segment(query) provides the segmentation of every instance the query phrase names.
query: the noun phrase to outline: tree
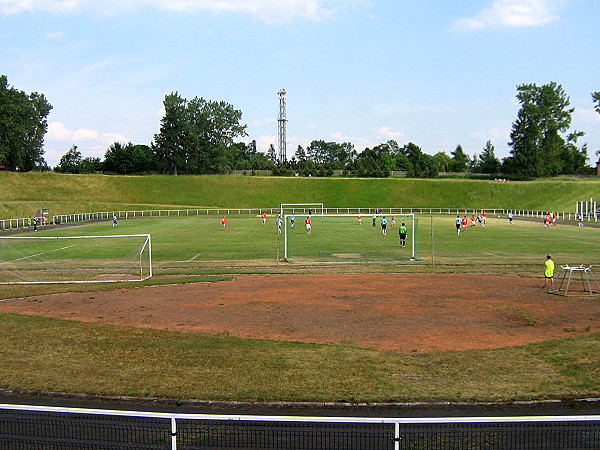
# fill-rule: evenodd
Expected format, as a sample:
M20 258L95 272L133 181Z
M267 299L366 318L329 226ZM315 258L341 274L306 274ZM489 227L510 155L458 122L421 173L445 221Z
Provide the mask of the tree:
M573 108L569 109L570 101L562 87L554 82L540 86L533 84L525 84L518 87L517 97L522 105L512 129L510 146L512 147L510 165L516 169L518 174L526 176L546 176L559 174L563 168L561 157L566 143L563 135L570 127Z
M100 158L88 157L84 157L79 165L78 172L76 173L93 173L101 171L103 167L103 164Z
M59 163L54 169L54 171L64 173L69 173L73 174L80 173L82 160L83 160L81 152L77 150L77 146L73 145L65 154L60 157Z
M101 171L103 167L103 163L101 162L100 158L88 157L83 158L81 152L77 150L77 146L73 145L60 159L59 163L53 170L57 172L74 174L93 173Z
M600 112L600 91L592 93L592 98L595 103L595 109L599 114Z
M352 169L356 175L366 177L387 177L391 175L391 171L397 169L397 163L399 159L397 153L401 153L399 147L395 141L388 141L390 142L379 144L371 149L367 148L363 151L355 156L351 153L353 161L348 167ZM404 156L402 161L407 162L406 157ZM406 170L405 166L400 170Z
M186 100L176 92L165 96L163 104L165 109L165 113L161 121L160 133L154 136L153 150L156 158L163 171L172 173L177 176L178 171L186 167L189 156L190 143L189 128L186 118Z
M453 163L452 159L447 153L443 152L439 152L433 155L433 159L440 172L447 172L451 171Z
M269 160L273 161L271 162L276 162L277 158L277 154L273 144L270 144L269 147L267 154Z
M187 116L191 141L190 156L190 167L193 171L201 173L224 173L232 169L234 164L229 160L230 148L234 143L234 138L246 136L246 125L240 125L242 115L241 111L235 109L232 105L225 102L208 101L202 98L195 97L187 104Z
M427 154L423 153L420 147L411 142L404 146L402 150L410 162L411 166L408 172L408 177L436 177L438 174L438 168L433 157Z
M298 162L303 162L307 160L307 156L305 151L301 145L298 145L297 149L294 155L295 157Z
M130 142L125 145L115 141L106 151L104 157L104 170L121 174L130 174L147 172L152 169L153 159L153 154L151 148L145 145L134 145Z
M43 153L43 143L45 134L47 130L47 117L52 107L43 95L35 92L28 95L24 92L9 86L7 77L1 74L0 79L0 164L11 170L29 171L38 166L44 166Z
M307 148L306 151L307 158L318 164L322 164L327 165L334 169L343 169L352 161L354 153L354 146L350 143L346 143L326 142L322 140L313 140Z
M500 161L495 155L495 148L491 141L487 141L487 142L482 152L478 157L476 168L476 171L487 174L494 173L498 173L500 168Z
M456 172L464 172L467 170L467 166L470 158L463 150L460 143L452 153L451 151L452 159L451 171Z
M566 173L570 174L581 173L584 171L588 159L587 152L587 144L584 144L580 150L577 146L578 138L583 136L584 132L575 132L569 134L566 139L566 143L562 150L561 155L562 168L560 173Z
M226 102L209 101L196 97L188 102L176 92L166 96L164 101L165 113L161 121L160 132L155 135L152 147L157 161L163 171L176 174L181 170L196 173L218 173L231 170L234 165L231 161L231 155L235 153L235 149L231 149L235 137L246 136L246 125L240 125L242 113Z

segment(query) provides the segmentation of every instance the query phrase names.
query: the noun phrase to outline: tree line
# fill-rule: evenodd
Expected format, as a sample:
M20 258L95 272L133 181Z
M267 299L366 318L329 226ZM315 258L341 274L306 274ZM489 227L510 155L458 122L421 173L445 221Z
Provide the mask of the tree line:
M106 151L103 159L86 157L74 145L63 155L54 171L69 173L83 173L104 172L120 174L132 174L154 172L173 174L225 174L235 170L252 171L269 170L275 175L331 176L336 170L348 175L367 177L387 177L394 171L403 171L410 177L435 177L441 172L467 172L489 174L511 174L523 177L553 176L560 174L591 173L592 169L588 164L587 144L579 146L578 141L585 133L570 129L573 109L561 85L553 82L545 85L524 84L517 87L517 97L520 107L510 133L510 155L500 161L490 140L480 152L469 156L459 144L449 155L443 151L430 156L413 142L401 145L391 140L358 153L351 142L340 143L314 140L305 148L299 145L289 161L278 162L273 144L266 154L257 150L256 142L240 142L247 134L245 125L241 123L242 112L229 103L213 101L196 97L188 101L176 92L166 95L163 103L165 112L158 131L150 145L114 142ZM52 107L41 93L28 94L9 86L6 76L0 76L0 166L5 169L22 171L49 169L43 158L43 141L47 128L47 117ZM592 97L596 111L600 114L600 92L593 92Z

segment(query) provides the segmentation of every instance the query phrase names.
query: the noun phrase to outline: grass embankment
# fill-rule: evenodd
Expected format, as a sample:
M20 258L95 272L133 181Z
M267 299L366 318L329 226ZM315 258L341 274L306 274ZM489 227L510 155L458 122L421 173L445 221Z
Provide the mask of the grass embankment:
M600 335L596 334L500 350L445 352L403 355L358 348L348 345L327 345L242 339L227 336L172 332L3 314L0 318L0 386L23 391L55 391L77 393L214 400L259 401L368 402L444 401L497 401L598 396L600 383Z
M20 173L0 172L0 218L30 217L40 207L51 208L51 214L62 214L101 211L163 208L208 207L237 208L271 208L287 202L322 202L327 207L367 207L501 208L574 211L577 200L584 200L596 196L600 188L600 180L549 179L523 182L496 183L492 181L453 179L401 179L295 178L236 176L166 176L159 175L137 176L75 175L51 173Z

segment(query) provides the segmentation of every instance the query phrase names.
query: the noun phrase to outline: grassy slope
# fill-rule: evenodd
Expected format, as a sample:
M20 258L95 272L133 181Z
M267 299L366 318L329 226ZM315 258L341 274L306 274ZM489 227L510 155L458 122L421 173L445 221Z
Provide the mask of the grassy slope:
M447 179L431 180L401 179L301 178L258 177L244 176L134 176L70 175L51 173L18 173L0 172L0 218L28 217L39 207L49 207L54 214L154 207L275 207L284 202L321 202L330 207L439 207L545 209L563 211L573 211L577 200L584 200L596 196L600 188L600 180L585 180L553 179L524 182L495 183L490 181Z

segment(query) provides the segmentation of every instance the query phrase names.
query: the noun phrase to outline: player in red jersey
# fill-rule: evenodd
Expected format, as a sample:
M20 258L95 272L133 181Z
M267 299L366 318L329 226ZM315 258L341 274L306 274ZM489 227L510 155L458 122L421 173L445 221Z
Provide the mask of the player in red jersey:
M221 220L222 227L222 231L224 231L226 226L227 220L227 219L224 215Z

